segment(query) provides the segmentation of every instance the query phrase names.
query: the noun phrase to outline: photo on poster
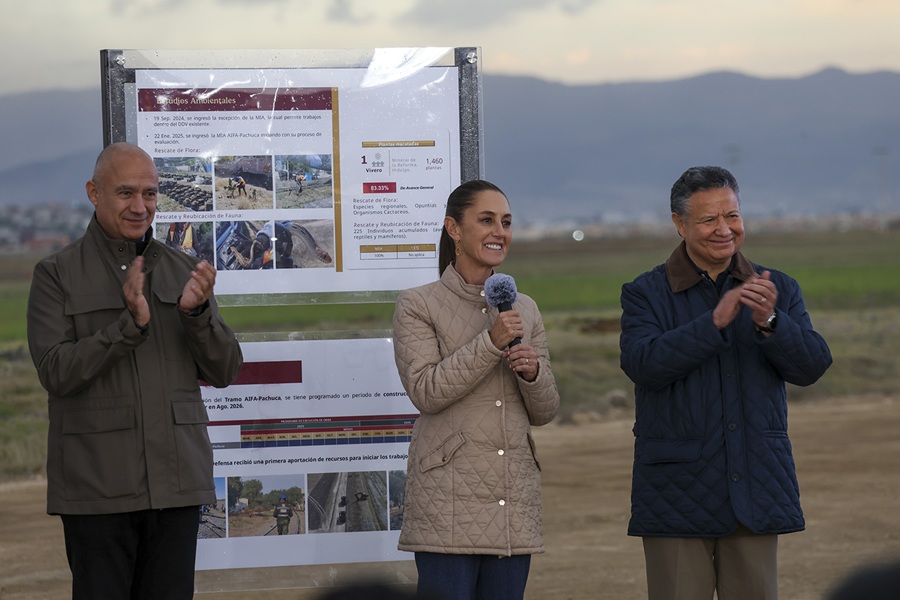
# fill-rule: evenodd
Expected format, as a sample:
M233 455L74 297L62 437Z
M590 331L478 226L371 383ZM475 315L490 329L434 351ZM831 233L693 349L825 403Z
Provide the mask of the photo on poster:
M405 493L407 474L406 470L393 470L388 473L389 479L389 509L390 521L389 526L390 530L400 530L402 526L404 513L405 501Z
M213 181L211 160L201 157L173 157L169 158L153 158L159 177L159 190L157 202L157 212L207 212L213 209Z
M328 533L374 531L388 531L386 471L369 471L367 472L346 472L311 474L307 477L310 491L308 504L310 533Z
M215 265L218 270L257 270L273 268L270 236L263 232L264 228L273 224L269 221L218 221L216 224L215 245L216 261Z
M191 221L162 221L156 223L155 236L157 240L161 241L170 247L214 265L214 244L213 225L212 221L197 222Z
M222 156L215 159L214 166L215 183L214 200L216 210L250 210L273 209L272 156L262 155L260 156Z
M216 499L213 503L200 505L200 523L198 531L198 539L218 539L225 538L227 534L226 523L226 479L222 477L213 478L216 495Z
M275 156L276 190L276 208L281 209L314 208L332 208L334 204L332 178L332 156L328 154L304 154L298 155Z
M334 268L333 258L335 250L334 221L330 219L313 220L275 221L276 245L276 268Z
M228 538L247 537L257 537L302 534L306 532L305 490L303 474L291 474L287 475L265 475L245 477L227 477L228 531Z

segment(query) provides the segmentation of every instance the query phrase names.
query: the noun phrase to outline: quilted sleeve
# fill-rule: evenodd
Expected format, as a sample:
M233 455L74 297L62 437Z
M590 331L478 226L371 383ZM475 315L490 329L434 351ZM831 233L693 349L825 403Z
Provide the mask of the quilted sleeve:
M825 372L832 363L832 356L825 340L814 330L803 299L799 284L793 279L781 273L772 271L779 293L777 308L778 319L775 333L763 339L760 343L766 358L786 382L800 386L807 386L816 382Z
M487 330L481 331L470 341L444 356L434 321L429 313L426 300L416 289L401 292L397 300L393 321L393 329L395 360L402 384L414 406L423 414L434 414L446 408L467 395L471 389L488 375L500 362L503 353L491 343Z
M691 372L726 348L729 340L716 328L711 316L711 311L704 312L692 320L677 326L653 303L665 304L664 300L653 297L652 291L662 289L662 285L654 287L642 285L639 280L623 286L621 297L622 312L620 343L620 366L627 376L636 384L652 390L659 390Z

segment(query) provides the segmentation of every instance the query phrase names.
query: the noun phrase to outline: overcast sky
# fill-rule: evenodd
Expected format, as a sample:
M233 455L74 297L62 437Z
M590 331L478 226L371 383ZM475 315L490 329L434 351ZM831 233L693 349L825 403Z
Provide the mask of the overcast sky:
M718 70L731 70L758 76L800 76L831 65L855 72L900 69L900 0L227 0L0 0L4 16L0 23L0 46L4 67L0 96L39 89L98 87L100 49L272 49L480 46L482 73L528 75L569 83L591 83L672 79Z

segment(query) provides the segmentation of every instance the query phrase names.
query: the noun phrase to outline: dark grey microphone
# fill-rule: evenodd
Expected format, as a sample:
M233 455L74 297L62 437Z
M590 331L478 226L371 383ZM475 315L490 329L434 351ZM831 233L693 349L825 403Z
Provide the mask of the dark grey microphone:
M485 282L484 287L486 301L491 306L496 308L501 312L512 310L512 304L517 300L517 292L514 280L511 276L500 273L495 273L489 277ZM509 343L509 348L521 343L521 339L518 336Z

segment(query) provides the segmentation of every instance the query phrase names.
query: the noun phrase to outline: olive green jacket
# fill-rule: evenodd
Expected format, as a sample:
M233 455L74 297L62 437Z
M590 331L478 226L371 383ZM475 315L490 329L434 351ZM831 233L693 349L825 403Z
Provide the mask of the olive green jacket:
M152 239L144 251L145 291L152 312L148 331L142 332L134 323L124 301L122 288L127 270L136 255L136 243L107 239L94 217L82 238L55 254L40 261L35 267L27 313L29 348L41 382L49 393L48 478L48 514L104 514L195 505L214 501L212 451L207 432L208 415L201 397L198 379L220 388L229 385L239 372L243 360L239 344L218 313L214 297L197 317L186 316L176 304L197 260Z

